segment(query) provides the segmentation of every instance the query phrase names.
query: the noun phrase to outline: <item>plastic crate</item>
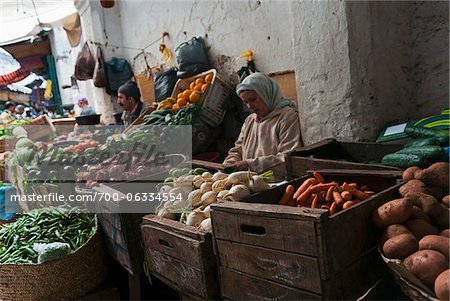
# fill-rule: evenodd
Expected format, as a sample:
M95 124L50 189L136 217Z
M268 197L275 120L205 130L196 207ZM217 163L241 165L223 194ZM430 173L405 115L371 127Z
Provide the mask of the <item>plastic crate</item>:
M224 106L225 102L229 95L231 88L231 86L222 79L215 69L212 69L188 78L178 79L171 96L176 99L178 94L188 88L190 83L200 77L203 77L209 74L213 74L213 78L211 83L207 89L202 95L200 102L202 105L202 109L200 113L200 118L206 122L209 126L215 127L219 126L225 115L226 111Z

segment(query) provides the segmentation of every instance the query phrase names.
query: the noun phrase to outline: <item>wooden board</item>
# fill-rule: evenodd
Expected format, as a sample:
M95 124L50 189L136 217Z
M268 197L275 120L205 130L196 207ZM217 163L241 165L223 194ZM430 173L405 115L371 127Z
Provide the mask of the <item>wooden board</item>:
M322 298L319 295L297 289L271 281L263 279L234 270L225 267L220 269L220 280L222 291L222 296L227 299L236 300L319 300Z
M288 71L284 71L271 73L267 74L278 83L283 94L286 98L293 100L297 100L297 92L295 78L295 71L291 70L286 70Z
M221 267L232 269L289 286L320 294L321 292L321 282L317 258L293 253L258 247L227 241L217 240L217 246L220 251L219 256Z
M220 295L220 290L218 281L217 262L214 253L211 233L206 233L195 228L172 220L163 218L153 215L146 215L141 226L142 240L144 247L145 259L151 273L159 278L168 285L179 292L195 299L217 299Z
M302 176L309 170L314 169L340 169L385 170L400 170L397 168L372 162L380 162L382 157L388 153L392 153L402 148L402 145L373 143L365 142L344 142L333 139L326 139L302 148L298 151L291 153L286 156L286 164L287 174L289 178L294 178Z

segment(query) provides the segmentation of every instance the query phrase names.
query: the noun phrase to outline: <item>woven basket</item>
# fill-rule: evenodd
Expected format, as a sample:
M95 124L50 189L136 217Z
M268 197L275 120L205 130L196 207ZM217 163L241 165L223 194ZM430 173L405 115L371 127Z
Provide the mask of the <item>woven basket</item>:
M410 298L415 301L439 301L430 290L417 278L408 271L404 266L400 260L396 259L390 259L385 257L380 247L379 246L378 250L382 258L389 268L394 277L395 282L399 285L404 294Z
M6 264L0 265L0 300L4 301L13 300L62 300L75 299L98 287L104 280L108 274L109 260L104 248L103 239L99 233L97 224L97 232L81 247L73 253L61 259L40 264Z

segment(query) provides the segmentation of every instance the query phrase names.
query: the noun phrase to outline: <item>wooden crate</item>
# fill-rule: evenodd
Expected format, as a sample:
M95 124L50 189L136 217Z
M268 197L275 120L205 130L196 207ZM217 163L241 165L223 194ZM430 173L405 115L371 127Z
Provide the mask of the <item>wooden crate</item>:
M380 278L385 270L377 270L377 266L382 266L376 250L382 232L371 224L371 211L394 197L400 185L398 178L400 173L384 171L320 171L327 180L354 182L369 185L378 193L370 198L332 216L326 210L275 205L280 198L287 184L272 189L250 197L243 202L228 202L212 205L212 222L217 254L219 259L222 297L232 299L258 299L262 296L280 299L353 299L360 296ZM296 187L309 176L291 181Z
M375 162L381 162L382 157L388 153L392 153L401 149L404 145L386 144L363 142L348 142L338 141L334 139L326 139L317 143L303 147L298 151L290 153L286 157L286 163L287 175L290 179L302 176L309 170L316 169L352 169L375 170L400 170L397 168L383 165Z
M196 299L216 299L220 296L218 280L216 259L213 251L212 238L212 234L201 231L193 227L168 219L161 218L154 215L148 215L143 218L143 222L141 226L142 236L144 247L145 260L152 275L157 277L166 284L189 298Z
M34 119L28 124L22 126L26 130L28 134L28 138L35 142L40 141L51 141L56 134L56 129L51 120L47 115L43 115Z

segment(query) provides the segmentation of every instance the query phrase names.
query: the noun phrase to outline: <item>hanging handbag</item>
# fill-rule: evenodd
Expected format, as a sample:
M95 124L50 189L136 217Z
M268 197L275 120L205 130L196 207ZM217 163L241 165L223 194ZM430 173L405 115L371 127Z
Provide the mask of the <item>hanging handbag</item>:
M102 47L98 47L97 50L97 58L94 70L93 77L93 82L94 86L101 88L105 87L106 85L105 63L101 48Z
M92 79L96 62L95 61L94 57L92 55L87 42L85 42L81 50L78 54L76 61L74 74L76 79L82 81Z

